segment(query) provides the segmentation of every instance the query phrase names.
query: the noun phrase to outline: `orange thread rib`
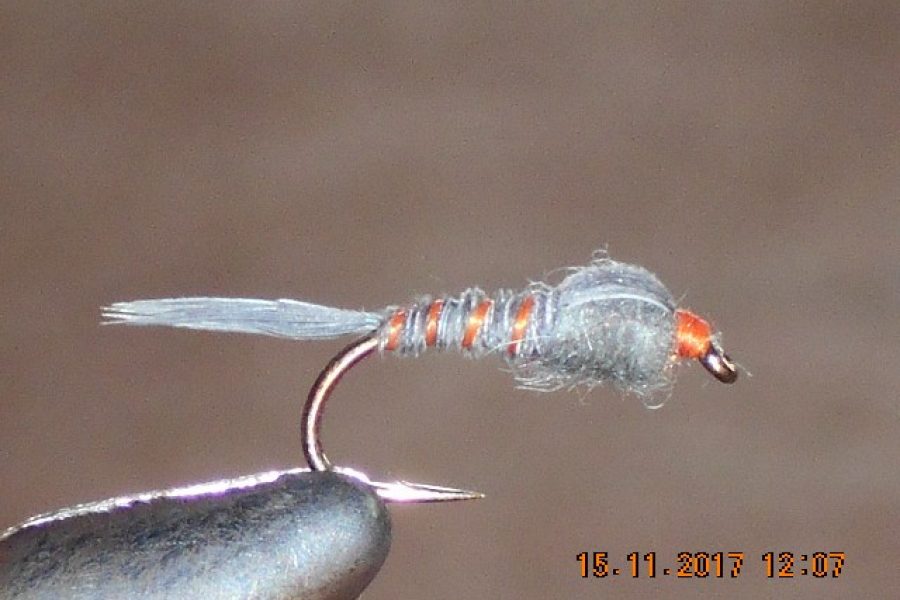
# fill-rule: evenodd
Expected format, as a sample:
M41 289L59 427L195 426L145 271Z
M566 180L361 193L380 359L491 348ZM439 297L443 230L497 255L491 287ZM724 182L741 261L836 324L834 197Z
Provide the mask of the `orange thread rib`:
M430 305L427 316L425 336L426 346L430 347L436 345L438 333L438 325L443 306L443 300L436 300Z
M462 347L466 349L470 348L484 323L487 313L493 304L493 300L485 300L478 305L470 314L462 342Z
M511 331L510 342L508 347L508 351L511 356L515 355L522 340L524 339L530 317L535 301L534 296L528 295L522 302L516 314L515 320Z
M388 340L384 347L388 351L393 351L399 346L400 338L402 332L405 325L406 315L406 311L403 309L398 309L390 318L388 326Z
M676 351L678 356L684 358L702 358L707 352L711 342L712 329L707 321L685 309L677 309L676 314Z

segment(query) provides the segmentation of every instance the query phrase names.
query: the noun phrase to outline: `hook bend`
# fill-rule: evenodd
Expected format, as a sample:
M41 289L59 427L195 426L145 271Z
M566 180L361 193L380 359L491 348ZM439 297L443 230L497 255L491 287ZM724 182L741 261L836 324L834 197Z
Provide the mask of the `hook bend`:
M374 336L366 336L350 344L334 357L321 372L309 392L301 417L301 442L304 455L309 466L313 471L337 471L354 477L361 480L374 488L378 496L389 502L417 503L457 501L482 498L483 494L473 491L401 481L390 483L372 481L364 474L353 469L334 467L324 452L320 434L323 410L333 391L345 373L358 363L372 354L379 347L379 339Z

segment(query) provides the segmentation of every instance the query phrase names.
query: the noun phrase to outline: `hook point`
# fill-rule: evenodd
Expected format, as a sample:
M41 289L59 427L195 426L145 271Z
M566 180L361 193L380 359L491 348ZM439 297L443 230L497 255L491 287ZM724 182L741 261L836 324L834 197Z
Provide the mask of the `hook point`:
M373 481L365 474L352 468L338 467L335 471L352 477L373 488L378 496L386 502L399 503L424 503L447 502L469 500L484 498L484 494L474 491L441 486L400 481L389 483Z

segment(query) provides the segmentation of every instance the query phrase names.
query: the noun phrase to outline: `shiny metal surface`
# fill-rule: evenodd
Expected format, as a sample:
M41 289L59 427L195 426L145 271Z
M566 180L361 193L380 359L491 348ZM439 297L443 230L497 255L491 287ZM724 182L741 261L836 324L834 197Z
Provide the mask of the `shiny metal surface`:
M49 598L97 599L102 598L194 598L227 599L235 598L333 600L357 597L379 570L390 548L391 526L389 513L372 488L349 476L331 472L292 470L87 504L36 517L0 536L0 596L3 600Z

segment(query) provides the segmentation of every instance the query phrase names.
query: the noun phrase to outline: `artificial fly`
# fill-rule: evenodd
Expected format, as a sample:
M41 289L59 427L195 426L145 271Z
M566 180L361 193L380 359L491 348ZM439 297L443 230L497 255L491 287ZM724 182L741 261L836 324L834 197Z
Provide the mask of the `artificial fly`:
M325 456L319 434L323 407L344 372L376 351L414 357L429 348L460 351L475 358L490 354L500 355L509 365L520 386L544 391L606 383L640 397L647 407L659 408L671 392L676 364L682 359L697 359L719 382L734 383L738 372L707 321L688 310L677 307L670 292L651 271L599 255L586 266L575 268L557 285L536 282L521 291L501 290L490 296L474 287L457 296L423 297L411 303L372 312L342 309L289 299L272 300L204 297L157 299L117 302L102 310L107 323L146 326L165 326L202 330L258 334L297 340L328 339L352 335L360 336L326 366L311 389L303 412L301 433L304 453L311 470L336 470ZM456 500L482 497L476 492L402 482L387 484L368 481L385 500L419 502Z

